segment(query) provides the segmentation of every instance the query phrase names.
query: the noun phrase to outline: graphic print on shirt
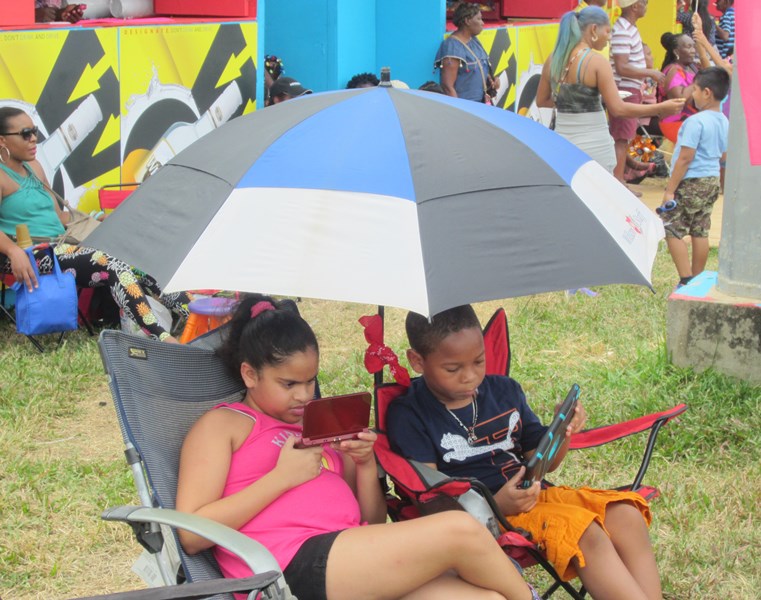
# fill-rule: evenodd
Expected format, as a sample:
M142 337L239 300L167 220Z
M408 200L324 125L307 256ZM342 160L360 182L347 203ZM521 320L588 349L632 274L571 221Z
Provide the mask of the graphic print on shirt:
M508 423L507 432L501 431L499 437L505 435L504 440L487 445L471 446L466 438L460 434L445 433L440 442L441 449L448 450L442 457L445 462L462 461L472 457L501 451L506 453L514 448L514 441L511 435L516 429L520 419L518 411L512 409ZM477 424L475 430L480 440L485 438L479 435L479 430L500 420L507 415L502 415L496 419L493 419L485 423ZM485 436L487 440L496 436L492 433Z

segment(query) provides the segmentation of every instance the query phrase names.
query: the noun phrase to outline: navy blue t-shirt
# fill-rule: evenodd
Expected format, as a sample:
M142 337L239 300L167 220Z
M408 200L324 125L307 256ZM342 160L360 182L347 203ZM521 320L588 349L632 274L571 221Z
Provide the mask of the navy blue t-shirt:
M520 469L524 452L534 450L547 429L529 407L519 383L505 376L487 376L479 387L477 397L478 417L475 429L477 440L472 446L468 444L467 433L463 426L470 427L474 418L471 405L453 411L461 421L462 426L431 393L422 377L414 380L406 394L392 402L387 413L387 432L392 449L402 456L423 462L436 464L438 469L449 476L477 478L493 492L498 490Z

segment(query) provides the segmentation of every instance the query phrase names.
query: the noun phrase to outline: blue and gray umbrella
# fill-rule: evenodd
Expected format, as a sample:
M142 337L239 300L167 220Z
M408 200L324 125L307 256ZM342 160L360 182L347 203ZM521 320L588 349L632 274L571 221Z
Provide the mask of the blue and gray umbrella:
M395 306L430 315L459 304L602 284L623 283L650 285L650 273L663 228L659 219L597 163L553 132L525 118L492 107L426 92L379 87L306 96L233 120L191 145L147 181L86 240L86 244L106 251L152 274L167 291L213 288L271 293Z

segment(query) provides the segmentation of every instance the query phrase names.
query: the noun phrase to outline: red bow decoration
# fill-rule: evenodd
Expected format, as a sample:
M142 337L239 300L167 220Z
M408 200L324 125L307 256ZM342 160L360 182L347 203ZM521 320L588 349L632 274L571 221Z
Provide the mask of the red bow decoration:
M382 370L388 364L392 376L398 384L408 387L411 381L407 369L400 365L397 355L383 343L383 322L379 314L371 316L364 316L359 319L360 324L363 325L365 338L369 345L365 353L364 360L365 367L369 373L374 374Z

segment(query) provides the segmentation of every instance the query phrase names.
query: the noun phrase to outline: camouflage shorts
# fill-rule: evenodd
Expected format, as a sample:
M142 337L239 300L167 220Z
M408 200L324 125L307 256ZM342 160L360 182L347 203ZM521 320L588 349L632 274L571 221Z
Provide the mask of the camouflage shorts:
M687 235L694 237L708 237L711 224L711 215L713 206L718 198L720 191L720 182L719 177L686 178L679 184L674 197L677 203L676 208L661 215L666 229L666 237L681 238Z

